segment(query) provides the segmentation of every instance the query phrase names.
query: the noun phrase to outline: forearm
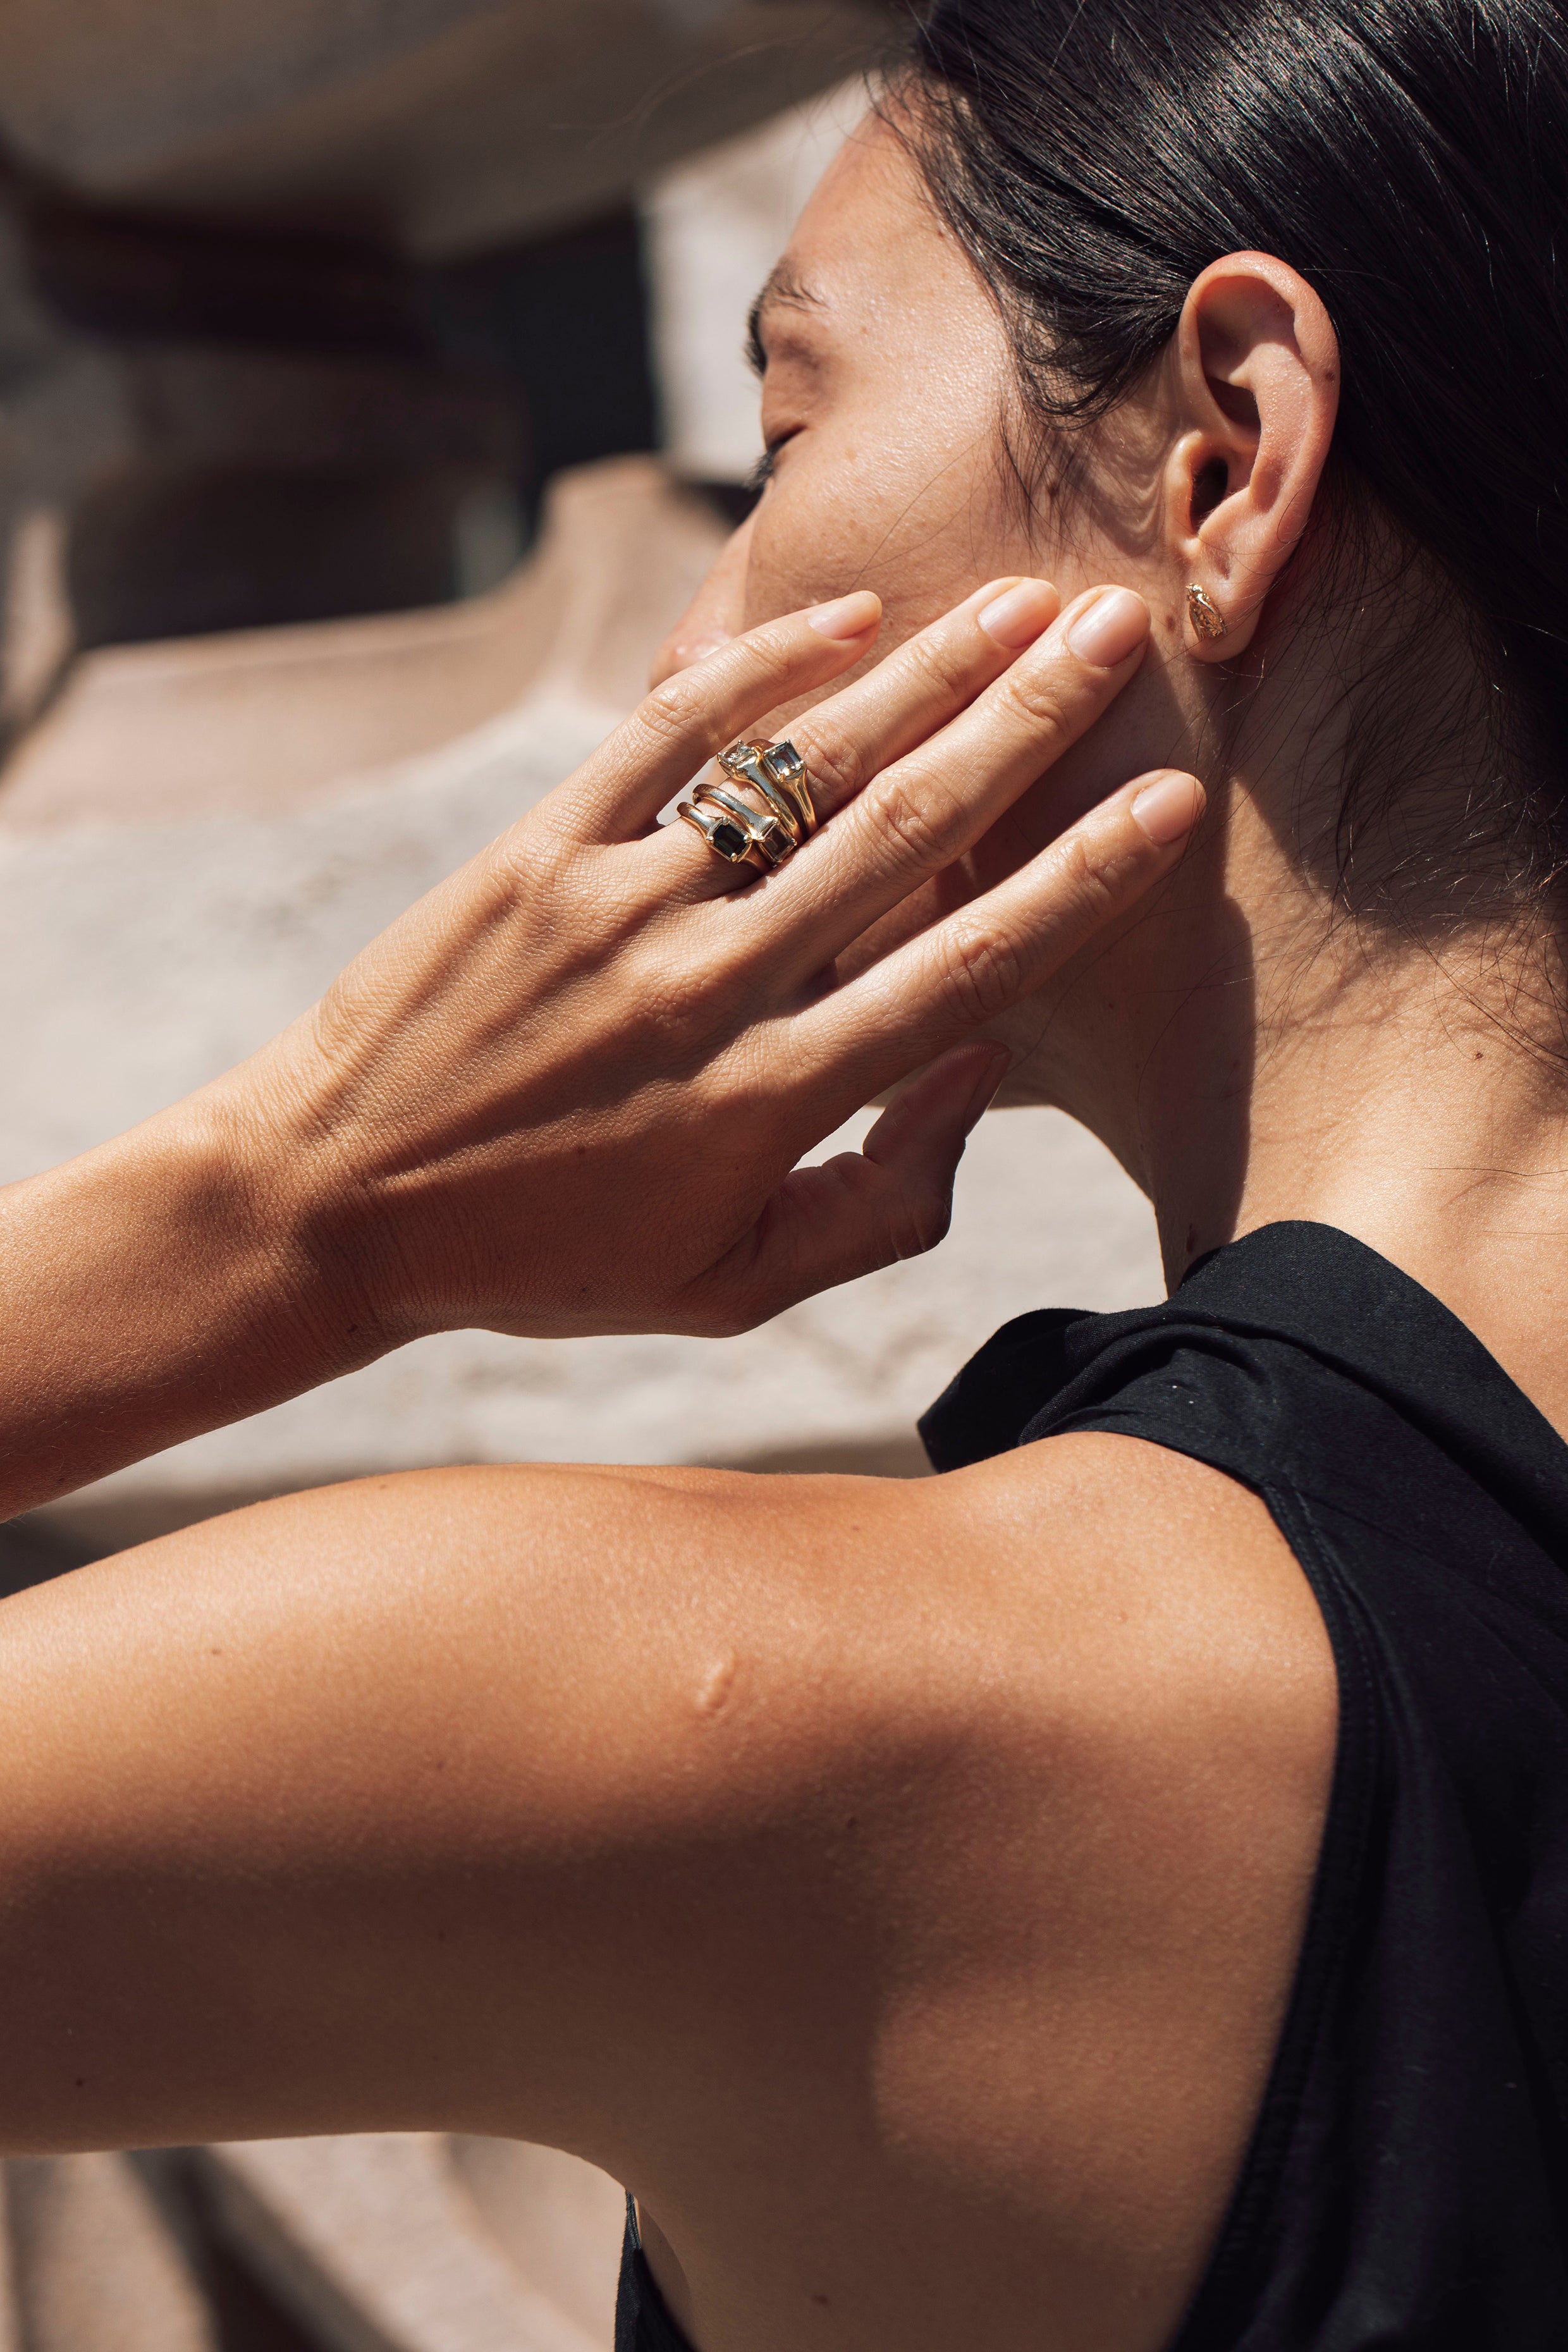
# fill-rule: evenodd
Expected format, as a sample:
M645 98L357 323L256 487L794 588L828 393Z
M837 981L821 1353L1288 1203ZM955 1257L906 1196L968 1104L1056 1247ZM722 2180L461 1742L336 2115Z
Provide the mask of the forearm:
M36 1506L180 1440L243 1417L365 1361L378 1350L311 1255L285 1155L245 1127L231 1098L213 1088L59 1169L0 1190L0 1313L6 1340L0 1357L0 1517Z

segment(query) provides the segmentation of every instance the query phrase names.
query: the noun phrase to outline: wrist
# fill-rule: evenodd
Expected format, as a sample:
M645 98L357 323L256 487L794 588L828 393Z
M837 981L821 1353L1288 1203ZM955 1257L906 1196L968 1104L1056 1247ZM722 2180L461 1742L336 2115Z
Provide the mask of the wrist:
M188 1437L247 1416L367 1361L385 1345L353 1316L309 1242L310 1208L286 1141L256 1108L219 1083L94 1151L0 1193L0 1282L11 1341L0 1376L0 1513L30 1507Z

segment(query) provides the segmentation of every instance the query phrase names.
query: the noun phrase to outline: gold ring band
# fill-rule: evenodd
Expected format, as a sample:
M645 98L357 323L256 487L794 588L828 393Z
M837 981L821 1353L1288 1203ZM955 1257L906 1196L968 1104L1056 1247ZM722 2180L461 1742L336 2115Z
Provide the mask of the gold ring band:
M718 756L717 766L732 789L704 780L677 807L676 814L700 832L712 853L730 864L750 863L765 872L784 863L816 827L817 821L804 761L793 743L740 740ZM749 790L763 804L758 808L740 795Z
M806 763L792 743L758 743L744 737L720 753L720 767L737 782L754 783L761 792L773 784L774 793L784 793L806 833L816 833L816 808L811 803L811 786L806 779Z
M809 775L802 756L791 741L782 740L766 749L765 763L773 781L795 801L807 833L816 829L818 822L810 789Z
M772 813L764 817L736 794L717 784L704 782L697 787L692 796L695 803L711 803L748 833L751 845L772 867L783 863L797 847L797 840Z
M749 745L723 754L720 763L722 772L733 782L749 786L761 796L788 835L793 845L798 847L806 834L797 805L771 777L760 758L756 757Z
M732 819L700 808L691 800L679 803L676 814L701 834L710 850L728 864L752 863L752 844L749 831L736 824Z

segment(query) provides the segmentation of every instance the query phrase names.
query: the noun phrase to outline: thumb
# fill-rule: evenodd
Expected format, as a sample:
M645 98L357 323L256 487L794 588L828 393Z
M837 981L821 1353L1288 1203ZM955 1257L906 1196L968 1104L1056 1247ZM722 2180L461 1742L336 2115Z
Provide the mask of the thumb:
M859 1152L840 1154L820 1166L795 1170L770 1199L755 1226L701 1278L701 1287L729 1329L753 1328L796 1301L936 1246L948 1231L954 1178L968 1136L995 1095L1011 1064L1005 1047L979 1040L952 1049L901 1087L868 1135Z

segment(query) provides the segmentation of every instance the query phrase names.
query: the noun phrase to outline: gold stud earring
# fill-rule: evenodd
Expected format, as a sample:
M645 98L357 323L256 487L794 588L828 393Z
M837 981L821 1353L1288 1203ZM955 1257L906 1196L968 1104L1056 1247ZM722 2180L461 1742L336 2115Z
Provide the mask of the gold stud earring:
M1227 634L1227 621L1200 583L1193 583L1187 589L1187 606L1190 622L1196 636L1205 642L1215 642Z

